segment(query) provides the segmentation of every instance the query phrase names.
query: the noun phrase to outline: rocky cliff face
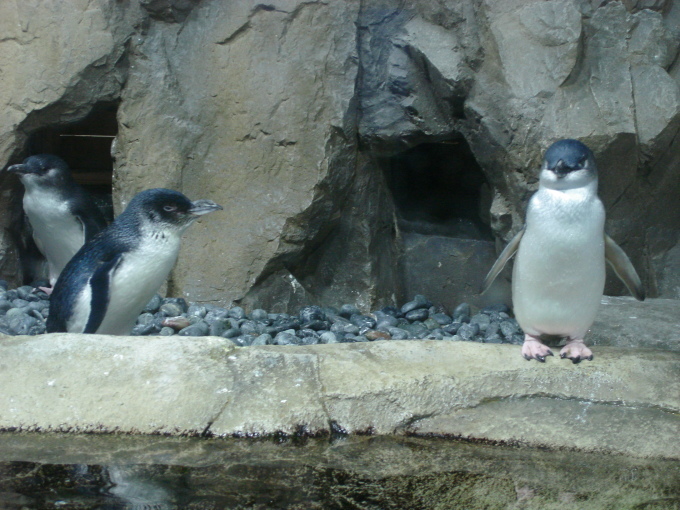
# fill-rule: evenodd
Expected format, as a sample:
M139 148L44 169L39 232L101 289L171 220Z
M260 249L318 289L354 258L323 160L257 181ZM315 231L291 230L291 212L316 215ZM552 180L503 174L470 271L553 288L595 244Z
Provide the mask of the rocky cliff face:
M266 3L174 0L103 1L0 5L0 100L6 113L0 119L0 165L17 162L36 147L36 133L82 120L101 103L118 104L118 134L111 153L114 159L113 197L118 212L141 189L163 186L178 189L193 198L211 198L225 207L224 213L189 230L168 291L195 301L236 302L284 312L303 303L354 303L363 308L386 304L448 281L449 304L462 299L477 300L474 293L493 254L491 231L503 241L521 226L525 204L534 189L542 152L557 138L577 137L594 149L601 171L601 194L608 211L608 231L630 255L653 295L680 298L680 150L677 143L680 126L680 6L672 1L632 2L495 0L442 2L334 1L324 3L283 0ZM20 280L16 228L21 187L1 172L0 277ZM426 183L433 200L408 201ZM413 273L441 274L426 285ZM437 250L419 249L432 243L427 238L437 234ZM607 292L626 292L613 279ZM470 262L473 269L463 278L459 266ZM441 259L446 251L463 255Z

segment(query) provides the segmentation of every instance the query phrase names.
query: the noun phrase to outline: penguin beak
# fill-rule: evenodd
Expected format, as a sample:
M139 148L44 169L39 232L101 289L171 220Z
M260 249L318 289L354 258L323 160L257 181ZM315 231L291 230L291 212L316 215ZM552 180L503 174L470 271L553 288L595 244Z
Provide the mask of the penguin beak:
M191 202L193 203L191 207L188 212L194 215L199 216L218 210L223 210L223 207L210 200L205 199L202 199Z
M563 177L569 173L572 169L566 165L564 161L560 159L552 170L559 178Z
M16 164L8 167L6 171L19 174L25 174L30 173L30 170L23 164Z

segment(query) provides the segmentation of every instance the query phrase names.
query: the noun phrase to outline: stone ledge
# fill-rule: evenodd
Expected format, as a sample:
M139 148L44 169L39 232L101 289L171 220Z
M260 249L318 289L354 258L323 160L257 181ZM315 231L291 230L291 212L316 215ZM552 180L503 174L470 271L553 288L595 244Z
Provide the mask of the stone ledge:
M53 334L34 337L0 337L0 429L57 431L235 435L262 435L278 433L327 433L332 423L349 433L448 435L545 447L622 453L644 457L680 458L680 446L675 439L680 429L680 353L660 350L598 347L595 360L577 365L554 357L541 364L522 360L517 346L437 341L398 341L308 346L273 346L237 348L226 339L213 337L119 337L92 335Z

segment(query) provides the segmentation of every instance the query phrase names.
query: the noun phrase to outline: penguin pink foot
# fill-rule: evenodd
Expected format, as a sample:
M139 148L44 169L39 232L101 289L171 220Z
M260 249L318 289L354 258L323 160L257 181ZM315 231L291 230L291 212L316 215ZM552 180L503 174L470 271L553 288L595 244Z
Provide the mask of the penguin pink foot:
M522 348L522 355L527 360L535 359L540 362L545 362L545 358L548 356L553 356L552 351L545 345L541 342L539 338L525 333L525 339Z
M564 347L560 350L560 357L570 359L575 364L579 363L583 360L593 360L593 353L584 343L583 339L569 339Z
M45 287L39 286L41 287L36 287L43 292L48 296L49 296L52 294L53 290L53 286L51 287Z

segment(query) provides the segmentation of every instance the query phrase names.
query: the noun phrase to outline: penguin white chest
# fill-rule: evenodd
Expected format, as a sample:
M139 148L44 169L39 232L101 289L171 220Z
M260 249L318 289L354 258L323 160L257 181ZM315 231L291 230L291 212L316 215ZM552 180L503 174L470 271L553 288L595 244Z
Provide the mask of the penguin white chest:
M604 288L605 274L604 239L604 209L596 194L581 190L568 193L552 190L540 189L531 200L527 214L526 229L519 246L513 271L513 304L516 317L525 334L537 335L546 334L582 338L594 321Z
M181 234L175 232L159 231L143 236L138 248L124 254L111 279L109 293L109 301L106 314L97 332L101 334L128 335L134 326L138 316L144 307L159 289L168 276L175 264L179 253Z
M48 262L50 282L53 284L67 263L84 244L85 236L83 225L79 219L71 213L67 203L56 194L40 190L31 190L27 189L24 195L23 202L24 210L30 221L36 243Z

